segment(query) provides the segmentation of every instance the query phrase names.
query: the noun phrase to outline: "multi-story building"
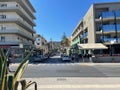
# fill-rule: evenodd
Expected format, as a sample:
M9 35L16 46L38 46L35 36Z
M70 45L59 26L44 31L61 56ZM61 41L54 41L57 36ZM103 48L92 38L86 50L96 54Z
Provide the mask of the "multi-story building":
M85 15L75 28L72 34L72 45L81 44L81 45L88 44L88 47L92 47L89 45L91 45L90 43L94 44L99 43L101 43L107 46L108 48L109 49L101 50L94 50L94 53L113 54L120 54L120 2L112 2L108 3L96 3L92 5L91 6ZM84 53L88 53L88 50L84 50L83 49ZM98 46L99 48L99 45ZM80 52L81 54L81 51Z
M15 49L14 52L19 51L20 48L28 48L28 49L34 45L34 39L35 41L34 36L35 30L33 28L35 25L34 18L35 20L35 14L34 16L35 10L31 4L29 0L0 0L0 47L4 48L5 47L9 47Z
M48 45L47 41L43 36L36 34L35 37L36 38L35 42L35 46L37 50L39 53L40 54L47 54L48 52Z

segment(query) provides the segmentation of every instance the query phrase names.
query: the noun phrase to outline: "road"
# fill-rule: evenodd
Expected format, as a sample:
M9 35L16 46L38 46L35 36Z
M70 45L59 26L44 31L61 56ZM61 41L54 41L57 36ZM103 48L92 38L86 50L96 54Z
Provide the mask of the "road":
M38 63L33 64L29 64L23 76L23 78L27 78L27 80L34 80L38 83L40 90L101 90L102 87L102 90L119 90L120 86L120 64L118 63L77 63L65 62L61 61L59 57L55 56L57 57L52 57L51 59ZM11 65L11 70L15 70L17 66L17 64L15 65ZM63 88L65 89L62 89Z

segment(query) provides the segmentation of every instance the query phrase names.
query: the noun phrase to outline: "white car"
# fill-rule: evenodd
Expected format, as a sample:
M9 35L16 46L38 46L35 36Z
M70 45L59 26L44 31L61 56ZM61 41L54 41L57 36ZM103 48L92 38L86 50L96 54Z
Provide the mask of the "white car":
M68 55L64 55L63 57L62 55L62 60L65 61L71 61L71 59Z

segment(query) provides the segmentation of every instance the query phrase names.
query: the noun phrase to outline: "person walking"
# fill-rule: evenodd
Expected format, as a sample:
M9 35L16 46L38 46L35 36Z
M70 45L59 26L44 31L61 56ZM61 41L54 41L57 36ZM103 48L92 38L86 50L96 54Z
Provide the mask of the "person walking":
M9 66L11 62L10 63L10 58L8 56L7 61L7 68L10 73L11 71L10 69Z

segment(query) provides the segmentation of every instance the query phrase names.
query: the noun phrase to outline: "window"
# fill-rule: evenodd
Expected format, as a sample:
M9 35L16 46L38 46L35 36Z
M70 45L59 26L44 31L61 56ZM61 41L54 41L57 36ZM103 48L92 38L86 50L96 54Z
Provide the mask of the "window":
M3 36L1 36L1 42L5 42L5 37Z
M6 27L2 26L1 29L2 30L6 30Z
M7 7L7 4L0 4L0 7Z
M5 19L6 17L6 15L0 15L0 19Z

